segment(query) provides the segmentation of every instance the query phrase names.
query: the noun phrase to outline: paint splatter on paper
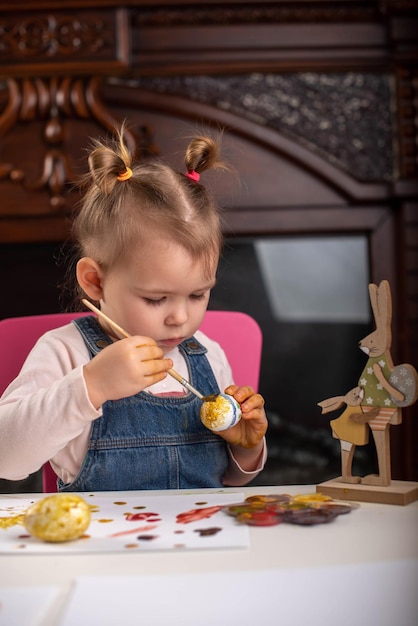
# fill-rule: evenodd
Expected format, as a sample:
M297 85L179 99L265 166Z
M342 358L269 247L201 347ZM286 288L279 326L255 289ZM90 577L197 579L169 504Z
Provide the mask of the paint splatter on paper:
M63 544L52 545L22 533L22 525L17 523L18 517L23 515L33 499L7 497L7 502L0 497L0 517L11 521L5 521L0 528L0 554L21 552L30 553L82 553L132 551L206 549L241 548L249 548L249 532L247 527L236 523L234 518L224 513L224 508L242 499L243 493L225 492L205 494L205 500L195 494L171 494L155 496L133 492L128 496L124 493L120 500L115 499L115 495L97 494L82 494L87 498L94 497L91 520L88 532L80 539ZM39 499L44 496L39 493Z
M214 506L200 509L194 509L178 514L176 519L177 523L181 523L185 524L208 518L209 518L223 509L223 506Z

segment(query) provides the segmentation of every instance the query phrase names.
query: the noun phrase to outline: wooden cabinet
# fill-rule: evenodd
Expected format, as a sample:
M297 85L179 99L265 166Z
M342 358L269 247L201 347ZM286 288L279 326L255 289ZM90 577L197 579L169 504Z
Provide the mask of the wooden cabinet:
M81 194L74 183L85 170L89 138L108 134L126 118L130 125L129 139L139 158L168 157L182 168L180 155L188 134L197 129L225 129L224 141L227 153L241 177L242 185L215 179L212 186L225 208L225 232L229 237L361 233L369 239L370 281L390 280L394 303L394 358L418 365L418 144L417 120L418 44L418 2L399 0L362 1L207 1L203 3L147 0L121 2L85 0L37 1L0 2L0 244L57 243L68 237L71 218ZM416 408L405 412L404 425L394 435L394 456L398 476L418 480Z

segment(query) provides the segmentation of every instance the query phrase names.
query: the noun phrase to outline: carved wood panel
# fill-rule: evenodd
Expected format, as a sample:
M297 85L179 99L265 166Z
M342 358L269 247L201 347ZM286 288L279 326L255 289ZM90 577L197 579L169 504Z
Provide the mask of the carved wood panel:
M63 241L80 195L74 184L84 169L89 137L110 133L126 116L131 123L130 144L141 156L172 153L175 133L201 125L225 127L237 168L247 182L247 193L236 193L226 208L225 231L230 234L337 232L366 232L370 242L372 279L389 278L397 305L395 313L398 357L418 365L418 257L417 253L418 169L417 89L418 79L418 2L410 0L269 1L191 2L69 0L32 2L22 0L0 4L0 242ZM406 413L402 444L408 451L405 461L398 459L402 475L418 479L418 455L414 450L418 430L415 410ZM214 187L222 199L230 196L217 181Z

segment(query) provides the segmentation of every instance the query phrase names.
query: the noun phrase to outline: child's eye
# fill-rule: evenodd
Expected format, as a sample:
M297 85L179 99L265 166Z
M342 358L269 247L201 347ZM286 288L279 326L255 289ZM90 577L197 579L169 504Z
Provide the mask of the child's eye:
M160 304L164 301L164 298L155 299L145 298L144 297L144 301L148 304L152 306L156 306Z
M204 293L200 294L191 294L190 298L194 300L196 300L200 301L205 299L206 298L206 294Z

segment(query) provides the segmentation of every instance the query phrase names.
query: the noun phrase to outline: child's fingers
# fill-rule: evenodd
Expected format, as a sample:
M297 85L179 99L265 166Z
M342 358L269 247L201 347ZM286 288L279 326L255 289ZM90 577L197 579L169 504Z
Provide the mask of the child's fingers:
M263 397L259 394L254 394L241 403L241 409L243 413L245 413L256 410L263 410L265 402Z
M231 385L225 389L225 393L234 397L240 404L249 398L254 395L254 391L252 387L248 386L239 387L236 385Z
M135 357L139 359L144 362L157 359L162 360L163 354L164 354L162 349L156 345L142 345L138 346L135 346L136 353Z
M225 393L232 396L240 403L241 409L243 413L247 413L256 409L263 408L264 404L264 398L259 394L254 392L253 388L249 386L239 387L235 385L231 385L225 389Z
M163 374L162 378L164 378L168 370L173 366L173 362L169 359L154 359L152 360L143 361L144 372L144 376L152 376L158 374Z
M164 372L159 372L149 375L145 376L145 377L147 381L147 387L150 387L156 383L157 383L163 380L167 375L167 371L162 371Z
M228 394L229 395L234 395L235 392L239 389L238 385L229 385L226 389L225 387L224 393Z

